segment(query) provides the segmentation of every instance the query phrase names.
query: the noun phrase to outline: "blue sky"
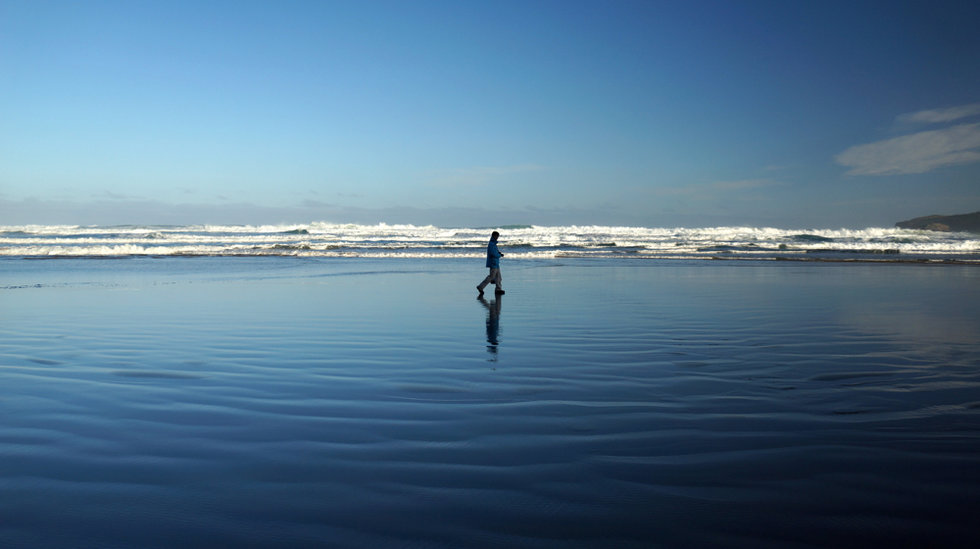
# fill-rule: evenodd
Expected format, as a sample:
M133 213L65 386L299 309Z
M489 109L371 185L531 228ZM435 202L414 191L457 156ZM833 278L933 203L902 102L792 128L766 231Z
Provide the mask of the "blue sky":
M0 1L0 223L295 223L317 221L487 226L519 223L669 226L764 225L788 228L887 226L912 216L980 211L980 5L976 2L616 1L110 2Z

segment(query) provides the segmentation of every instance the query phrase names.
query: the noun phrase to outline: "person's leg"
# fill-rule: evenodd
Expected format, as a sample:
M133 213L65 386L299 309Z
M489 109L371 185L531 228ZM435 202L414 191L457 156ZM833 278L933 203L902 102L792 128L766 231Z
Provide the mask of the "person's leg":
M493 282L496 287L496 292L503 293L502 282L502 277L500 269L497 268L492 270L492 275L494 279Z
M493 277L492 279L494 269L490 269L490 273L477 287L478 291L482 294L485 287L493 281Z

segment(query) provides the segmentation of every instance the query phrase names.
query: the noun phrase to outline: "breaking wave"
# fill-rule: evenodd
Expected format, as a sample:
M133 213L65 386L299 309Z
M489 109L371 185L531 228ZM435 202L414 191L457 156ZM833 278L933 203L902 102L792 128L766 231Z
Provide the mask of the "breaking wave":
M314 223L294 225L90 226L45 225L0 226L0 257L241 256L360 257L482 257L490 228L453 228L411 225ZM501 227L501 244L509 258L544 259L570 257L605 258L718 259L866 261L934 261L980 263L980 236L968 233L947 233L890 228L798 230L750 227L664 228L597 226L550 226L514 225Z

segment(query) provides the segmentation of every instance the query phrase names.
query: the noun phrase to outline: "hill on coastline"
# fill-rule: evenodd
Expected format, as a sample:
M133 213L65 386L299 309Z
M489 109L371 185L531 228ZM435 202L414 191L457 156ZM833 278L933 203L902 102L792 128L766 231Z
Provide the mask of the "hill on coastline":
M896 223L896 227L908 229L914 229L940 231L973 232L980 233L980 211L972 213L946 216L940 215L931 215L912 219Z

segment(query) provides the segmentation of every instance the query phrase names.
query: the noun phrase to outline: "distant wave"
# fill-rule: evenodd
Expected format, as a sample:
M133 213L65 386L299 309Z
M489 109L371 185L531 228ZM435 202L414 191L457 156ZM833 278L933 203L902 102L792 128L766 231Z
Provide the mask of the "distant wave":
M409 225L371 225L318 223L286 225L92 226L47 225L0 226L0 256L16 257L236 256L360 257L482 257L490 228L455 228ZM755 227L663 228L600 226L548 226L514 225L501 228L501 245L509 259L543 259L567 257L657 259L713 259L865 261L930 261L980 263L980 239L972 233L948 233L892 228L796 230Z

